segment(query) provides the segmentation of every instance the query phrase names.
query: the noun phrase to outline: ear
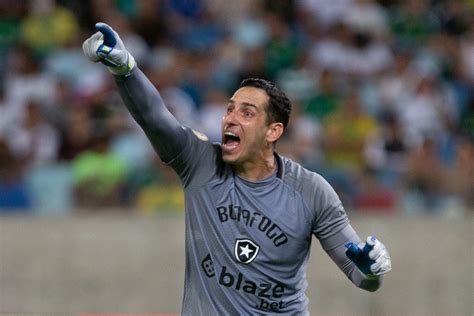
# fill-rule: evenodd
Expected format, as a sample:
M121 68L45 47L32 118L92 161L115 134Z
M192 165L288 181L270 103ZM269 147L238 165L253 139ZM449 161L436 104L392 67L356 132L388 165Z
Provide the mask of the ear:
M279 122L275 122L270 124L268 130L267 129L266 141L269 143L274 143L282 136L284 129L284 128L283 124Z

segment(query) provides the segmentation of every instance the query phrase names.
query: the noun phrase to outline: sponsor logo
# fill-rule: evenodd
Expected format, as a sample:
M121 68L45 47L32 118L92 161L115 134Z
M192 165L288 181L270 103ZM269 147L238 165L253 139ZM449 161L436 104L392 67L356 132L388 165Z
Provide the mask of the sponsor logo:
M226 266L223 266L219 276L219 284L229 288L232 288L238 291L242 291L248 294L251 294L263 298L280 298L283 296L285 289L283 285L279 283L267 282L256 283L248 279L241 273L234 274L230 271L228 271Z
M237 240L236 240L234 252L236 258L239 262L247 264L253 261L256 257L260 249L260 248L257 244L252 241L248 239L239 239Z
M286 302L280 299L284 296L285 289L284 285L280 283L270 282L259 282L261 283L254 282L248 279L241 273L234 274L230 271L227 270L227 267L223 266L219 278L219 284L226 287L231 288L240 292L241 291L257 297L259 301L255 307L259 309L270 310L278 310L286 306Z
M234 273L225 266L223 266L217 278L218 284L225 287L238 291L240 293L244 293L255 296L258 300L258 303L254 306L259 309L276 311L286 306L287 302L281 300L285 292L285 286L278 282L265 281L261 282L255 282L247 278L240 272ZM216 276L215 268L210 253L201 262L201 266L206 276L212 278ZM248 245L250 250L250 240L242 240L238 243L239 239L236 243L244 246ZM246 258L248 256L242 255Z
M210 256L210 254L209 254L202 260L201 264L201 268L202 266L203 270L207 277L211 277L215 276L214 264Z

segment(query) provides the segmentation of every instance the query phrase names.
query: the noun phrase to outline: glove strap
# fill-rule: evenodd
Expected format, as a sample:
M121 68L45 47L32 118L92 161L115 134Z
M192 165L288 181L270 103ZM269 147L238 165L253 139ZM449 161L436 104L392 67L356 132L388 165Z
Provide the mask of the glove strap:
M107 66L108 70L114 75L119 76L128 76L136 65L134 58L130 53L128 53L128 57L127 66L125 67Z

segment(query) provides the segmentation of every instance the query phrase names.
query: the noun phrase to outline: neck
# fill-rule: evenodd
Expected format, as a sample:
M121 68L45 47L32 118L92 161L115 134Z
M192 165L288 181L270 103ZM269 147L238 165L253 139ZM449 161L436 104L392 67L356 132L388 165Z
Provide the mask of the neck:
M259 181L264 179L270 176L277 168L277 163L274 156L272 151L271 155L270 155L262 159L257 162L253 162L249 161L238 165L234 165L233 168L234 172L240 177L246 180L251 181Z

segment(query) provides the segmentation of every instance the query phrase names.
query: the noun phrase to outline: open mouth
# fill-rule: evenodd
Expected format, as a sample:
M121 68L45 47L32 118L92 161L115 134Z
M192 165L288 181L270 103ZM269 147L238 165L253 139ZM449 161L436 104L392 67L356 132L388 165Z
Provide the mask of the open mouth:
M224 135L222 144L225 149L230 150L237 148L240 143L240 137L234 133L230 132L225 132Z

